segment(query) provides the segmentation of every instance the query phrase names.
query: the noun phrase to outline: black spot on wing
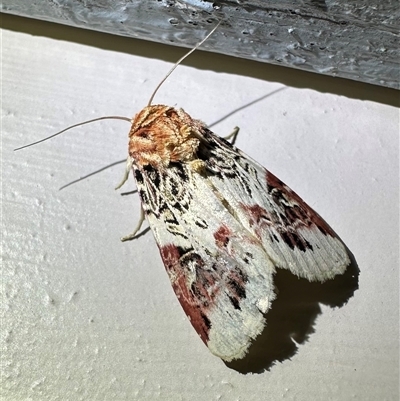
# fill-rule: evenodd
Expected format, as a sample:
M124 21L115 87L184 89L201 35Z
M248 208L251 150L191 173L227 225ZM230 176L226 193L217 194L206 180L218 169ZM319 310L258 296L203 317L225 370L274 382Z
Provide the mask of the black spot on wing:
M144 182L142 173L138 169L134 169L134 173L135 179L138 184L142 184L142 186Z
M176 246L176 250L178 251L179 257L181 257L191 252L193 252L193 248L192 247L188 248L185 248L180 246Z
M173 172L178 178L180 180L183 182L188 182L189 180L188 172L183 164L184 163L179 163L175 162L177 163L171 163L169 167L169 168L173 170Z
M161 179L160 178L160 172L152 166L149 164L144 166L143 165L143 170L145 174L146 174L148 178L153 184L156 188L160 188Z
M196 219L195 222L195 224L199 227L203 229L207 229L208 227L208 225L206 221L202 219Z
M229 287L233 290L236 296L240 299L245 299L246 297L246 292L244 286L239 283L239 282L234 280L230 280L228 283Z
M299 249L300 251L304 252L308 249L312 251L313 250L313 246L306 240L301 235L294 231L292 231L282 230L284 229L280 230L280 235L284 242L285 242L293 251L295 247Z
M235 297L228 295L228 297L234 308L234 309L239 310L241 309L239 303L238 299Z
M209 319L205 314L201 313L201 318L202 318L204 323L207 328L207 329L211 329L212 325L210 320Z

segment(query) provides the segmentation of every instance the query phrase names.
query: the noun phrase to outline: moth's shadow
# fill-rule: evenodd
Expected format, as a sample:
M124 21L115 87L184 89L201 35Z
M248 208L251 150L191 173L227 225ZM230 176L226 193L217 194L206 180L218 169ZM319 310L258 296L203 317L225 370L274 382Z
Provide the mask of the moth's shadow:
M358 288L358 282L359 270L353 256L351 254L351 264L344 274L324 283L312 282L296 277L288 271L283 269L278 269L274 277L277 297L272 303L272 307L267 314L267 326L261 335L253 342L246 357L240 360L224 363L229 367L241 373L260 373L271 368L275 363L289 359L297 353L298 347L296 343L301 344L307 341L313 332L316 318L321 312L320 303L333 307L341 307L350 299Z

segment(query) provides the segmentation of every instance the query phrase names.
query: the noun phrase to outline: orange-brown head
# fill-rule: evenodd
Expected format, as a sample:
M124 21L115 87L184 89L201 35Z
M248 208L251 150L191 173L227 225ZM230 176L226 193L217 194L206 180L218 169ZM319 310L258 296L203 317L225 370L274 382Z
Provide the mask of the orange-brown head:
M200 121L194 120L186 113L181 109L176 109L172 107L163 105L155 105L146 107L135 116L129 135L130 139L129 144L129 155L135 160L138 165L144 166L149 164L157 168L167 167L170 162L190 162L196 159L196 151L200 143L201 131L204 126Z

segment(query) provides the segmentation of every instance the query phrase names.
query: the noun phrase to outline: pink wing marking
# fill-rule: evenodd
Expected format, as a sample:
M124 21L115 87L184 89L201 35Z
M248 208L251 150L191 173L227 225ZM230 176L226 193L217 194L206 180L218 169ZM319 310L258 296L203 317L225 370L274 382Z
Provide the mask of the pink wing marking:
M182 264L181 256L183 256L181 250L176 246L172 244L167 245L160 247L160 252L166 269L171 281L175 293L181 305L196 331L199 335L204 343L207 343L211 323L207 316L210 310L213 306L213 299L217 295L219 288L215 284L215 279L210 275L202 274L202 277L196 277L196 280L191 286L187 278L186 269ZM196 273L205 273L203 268L204 263L200 258L196 262ZM210 291L211 287L215 287L215 291Z
M221 299L226 296L235 310L241 310L240 301L246 298L246 285L248 277L229 254L231 250L228 245L232 238L230 230L223 224L214 234L215 243L221 252L205 261L200 255L193 250L185 250L175 245L171 244L160 247L160 253L174 290L181 305L193 326L205 344L207 344L212 323L208 317L215 308L221 307ZM252 255L248 252L247 259L251 259Z
M292 221L295 225L301 223L302 226L308 226L315 225L323 234L328 235L332 237L336 237L335 233L323 219L312 209L293 191L274 175L268 171L266 171L266 179L267 185L277 189L280 193L284 194L286 200L294 200L299 206L295 205L293 209L294 214L287 216L292 218ZM303 212L307 213L305 216Z

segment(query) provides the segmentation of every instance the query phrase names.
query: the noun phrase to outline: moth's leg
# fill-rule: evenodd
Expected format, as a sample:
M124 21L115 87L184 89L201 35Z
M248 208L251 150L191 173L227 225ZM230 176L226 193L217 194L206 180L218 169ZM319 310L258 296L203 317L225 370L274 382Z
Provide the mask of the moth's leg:
M235 127L232 132L228 135L222 138L226 139L224 140L230 140L231 138L231 143L233 146L235 142L239 131L239 127Z
M132 158L129 156L128 156L125 170L124 175L121 181L115 188L115 190L120 189L128 179L130 170L131 170L133 162Z
M141 205L141 210L140 214L139 221L133 232L130 234L121 238L121 240L122 242L134 239L137 233L140 229L145 219L145 215L143 207Z

